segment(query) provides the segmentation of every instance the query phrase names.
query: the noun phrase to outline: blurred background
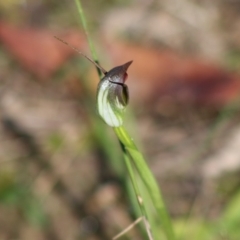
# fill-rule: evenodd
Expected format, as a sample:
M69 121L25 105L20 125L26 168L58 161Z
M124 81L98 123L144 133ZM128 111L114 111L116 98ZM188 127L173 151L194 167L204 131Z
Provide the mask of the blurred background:
M240 0L129 0L90 1L82 0L91 35L96 48L101 64L107 70L131 60L133 64L129 67L127 84L130 92L130 104L127 111L124 124L143 152L161 187L179 239L240 240L240 153L239 97L240 89ZM52 37L57 35L90 56L89 50L74 1L36 0L9 0L0 2L0 240L56 240L79 239L93 240L110 239L135 220L134 211L131 206L125 183L126 172L118 143L111 129L98 118L95 108L95 96L98 78L95 68L85 59ZM120 239L143 239L140 228L136 227Z

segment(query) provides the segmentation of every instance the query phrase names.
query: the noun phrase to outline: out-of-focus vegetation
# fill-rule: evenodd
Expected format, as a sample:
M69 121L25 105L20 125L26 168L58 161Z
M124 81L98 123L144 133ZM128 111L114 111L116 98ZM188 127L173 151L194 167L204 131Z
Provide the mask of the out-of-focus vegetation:
M239 146L240 142L238 97L240 92L239 57L239 42L240 6L238 1L159 1L82 1L89 23L91 36L96 46L101 63L107 69L133 59L127 82L130 90L130 104L124 124L143 150L150 166L162 187L164 196L172 217L178 239L220 239L236 240L240 238L239 190ZM95 95L98 79L94 68L80 56L76 56L71 50L57 42L52 36L58 35L89 55L89 50L82 31L74 1L11 1L0 2L0 121L0 239L57 239L109 239L136 220L126 191L125 170L120 149L113 133L98 117L95 111ZM138 226L121 239L143 239L143 232Z

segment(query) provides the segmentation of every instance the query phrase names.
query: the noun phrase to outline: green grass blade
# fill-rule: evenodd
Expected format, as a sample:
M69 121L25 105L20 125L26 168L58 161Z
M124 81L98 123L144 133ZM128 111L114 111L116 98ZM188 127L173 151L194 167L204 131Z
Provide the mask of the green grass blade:
M171 223L170 218L168 213L159 188L156 181L145 160L143 156L138 150L133 140L128 134L123 127L117 127L119 128L114 128L115 132L122 143L123 144L124 144L126 149L131 157L138 171L140 176L145 184L151 197L153 204L156 209L156 210L159 215L162 225L163 230L165 233L166 237L170 240L174 240L175 238L173 228Z
M88 30L87 23L82 6L81 1L79 0L75 0L76 5L81 19L81 22L83 26L84 31L86 35L88 43L90 48L91 54L95 62L99 64L99 63L96 52L93 42L89 34ZM102 76L100 69L99 69L96 67L99 76L101 79L101 74Z
M145 205L143 201L143 196L142 198L141 193L138 186L137 179L135 175L134 170L131 163L129 156L127 153L125 146L120 142L121 147L124 154L124 158L130 177L135 193L137 199L141 212L142 216L144 216L145 217L144 222L143 220L148 236L149 240L153 240L153 238L149 223L147 221L147 212L145 208Z

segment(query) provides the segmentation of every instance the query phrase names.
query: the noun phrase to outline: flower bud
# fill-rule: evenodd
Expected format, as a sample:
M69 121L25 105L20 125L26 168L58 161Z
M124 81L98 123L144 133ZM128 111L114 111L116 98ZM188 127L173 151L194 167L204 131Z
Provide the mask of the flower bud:
M127 78L127 74L126 72L132 61L131 61L119 66L112 69L108 72L106 74L103 78L99 83L97 93L97 108L98 112L101 117L109 126L114 127L118 127L122 125L123 121L122 117L125 109L128 103L129 98L128 89L127 85L124 84Z

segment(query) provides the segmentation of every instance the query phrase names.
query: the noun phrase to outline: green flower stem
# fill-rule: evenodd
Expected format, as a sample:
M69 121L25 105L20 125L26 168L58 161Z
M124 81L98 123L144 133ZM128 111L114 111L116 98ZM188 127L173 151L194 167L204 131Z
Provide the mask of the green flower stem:
M121 142L125 147L127 151L131 157L140 176L147 188L150 196L162 223L163 230L168 240L174 240L175 238L174 232L172 226L169 215L163 200L162 195L159 189L158 185L143 156L138 150L133 140L122 126L117 128L113 128L117 136Z
M146 229L149 240L153 240L153 238L149 223L147 221L147 212L143 203L143 199L140 192L135 175L134 170L132 166L130 158L126 151L125 145L121 144L123 143L121 141L120 143L124 156L125 163L127 167L130 178L132 183L137 200L140 207L141 213L145 218L144 220L144 224Z

